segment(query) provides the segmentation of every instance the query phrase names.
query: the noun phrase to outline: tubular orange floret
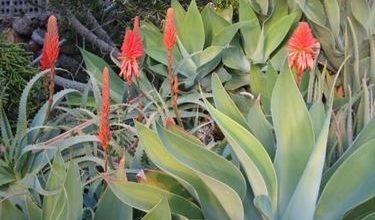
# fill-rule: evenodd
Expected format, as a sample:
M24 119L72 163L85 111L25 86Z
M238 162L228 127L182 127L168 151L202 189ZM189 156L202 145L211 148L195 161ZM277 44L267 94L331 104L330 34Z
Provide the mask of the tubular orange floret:
M44 44L42 52L42 57L40 63L40 68L43 70L50 69L54 68L59 54L59 39L57 21L56 17L52 14L48 19L47 30L44 40Z
M128 83L128 85L131 85L131 80L133 76L140 77L140 70L139 66L138 61L144 54L144 48L141 34L139 26L139 18L135 16L133 30L126 31L124 39L122 45L120 58L121 62L121 69L120 74Z
M310 28L307 22L300 22L296 30L295 30L288 43L288 59L289 67L293 70L297 72L298 82L302 79L303 74L306 69L312 70L314 66L314 62L319 54L320 46L319 42L314 37Z
M98 137L104 151L108 151L109 147L110 137L109 112L110 114L110 85L109 72L107 68L108 67L105 67L102 74L102 105L100 117L99 133Z

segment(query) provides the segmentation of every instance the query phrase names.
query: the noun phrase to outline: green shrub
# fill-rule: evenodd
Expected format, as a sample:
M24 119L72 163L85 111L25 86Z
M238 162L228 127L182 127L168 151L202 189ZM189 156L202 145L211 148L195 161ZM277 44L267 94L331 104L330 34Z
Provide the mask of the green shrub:
M0 36L0 83L1 87L0 100L2 100L4 108L11 122L14 122L17 117L18 99L21 95L23 89L28 81L37 73L37 69L29 66L32 59L32 54L25 51L20 44L16 44L7 42L4 36ZM43 91L43 86L40 81L34 88L31 94L31 98L28 104L31 108L29 109L28 114L34 114L36 110L40 105L40 101L44 98Z

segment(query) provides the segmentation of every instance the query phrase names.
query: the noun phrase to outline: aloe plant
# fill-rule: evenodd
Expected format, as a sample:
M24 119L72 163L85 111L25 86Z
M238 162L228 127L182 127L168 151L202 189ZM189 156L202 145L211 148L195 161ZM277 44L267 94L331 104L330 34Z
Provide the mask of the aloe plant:
M216 108L206 101L208 111L224 133L233 157L241 163L238 167L211 151L206 149L202 143L188 133L176 128L165 128L156 124L156 133L141 124L136 124L140 139L148 156L159 168L180 182L198 202L205 218L214 219L298 219L302 216L306 219L339 219L344 217L346 213L375 196L372 168L375 164L370 158L373 153L374 135L370 133L374 120L363 129L350 149L336 164L328 169L324 167L333 101L332 96L325 106L322 102L315 102L310 109L321 108L322 117L314 117L314 120L322 120L318 129L318 123L313 123L308 109L299 91L290 71L286 69L279 75L274 88L271 103L272 126L275 133L276 146L272 145L274 135L270 134L270 142L264 141L264 133L254 131L253 120L249 121L245 118L225 91L218 77L214 75L212 87ZM275 153L274 159L270 151ZM264 127L264 132L270 127Z
M350 86L354 92L360 89L363 78L370 77L372 84L374 81L375 62L374 37L375 33L373 24L375 17L374 13L375 5L373 1L364 0L356 1L321 1L317 0L305 1L296 0L296 2L312 25L322 46L325 59L328 61L333 70L337 70L345 58L350 56L350 59L345 68L343 79L343 83L345 87ZM324 58L322 57L322 61L324 64Z
M65 133L58 123L65 120L65 115L58 116L53 120L47 120L47 113L48 103L44 104L33 118L28 119L28 97L31 90L35 83L48 73L44 71L38 74L27 83L20 98L17 125L15 132L12 130L1 104L0 105L0 120L2 152L0 160L0 181L2 204L0 215L1 219L40 219L42 214L45 219L57 219L58 213L54 213L54 208L44 208L43 214L40 205L40 196L45 196L43 206L50 207L54 207L56 204L64 201L64 207L67 208L68 204L65 199L65 193L72 197L78 204L69 204L69 206L78 207L80 202L79 197L82 197L82 189L76 188L77 174L79 178L79 173L76 162L72 162L67 171L65 169L65 165L59 152L64 152L72 146L85 143L93 143L97 142L96 136L86 135L72 135L74 130L79 131L88 127L95 123L94 119L87 121L71 130L69 128ZM56 93L53 97L52 109L58 108L61 102L70 95L75 94L80 94L77 90L67 89ZM81 208L73 213L65 210L69 219L78 219L82 214ZM61 191L61 183L69 189L65 192ZM49 175L47 183L44 183L42 179ZM49 163L57 156L53 166ZM16 206L22 207L22 213ZM60 174L55 173L59 169ZM61 179L58 179L61 173ZM51 212L47 215L45 212ZM73 189L77 189L77 193Z

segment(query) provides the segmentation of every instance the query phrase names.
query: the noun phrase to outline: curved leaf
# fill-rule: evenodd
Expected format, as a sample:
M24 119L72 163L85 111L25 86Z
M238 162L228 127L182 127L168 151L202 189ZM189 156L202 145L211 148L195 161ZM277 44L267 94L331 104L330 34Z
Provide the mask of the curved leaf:
M95 212L94 220L104 220L102 219L115 220L119 219L128 220L132 220L133 218L133 214L132 207L128 206L128 205L121 202L112 192L108 187L103 193L101 199L99 200L97 208Z
M196 142L193 142L176 133L167 130L163 128L159 125L157 125L158 134L162 142L168 151L179 161L190 168L196 171L196 172L200 172L225 184L229 186L238 193L241 198L244 198L246 191L246 183L244 178L241 173L232 163L221 157L215 153L205 148L205 146ZM200 157L204 154L204 158Z
M241 163L249 181L255 196L263 195L267 195L271 198L273 207L276 207L277 195L277 184L275 171L273 167L272 162L267 152L258 140L246 129L238 123L216 109L206 101L207 109L228 140L232 149Z
M212 88L215 105L218 110L225 114L232 119L248 130L250 129L245 118L235 104L222 85L222 84L219 77L215 72L212 77Z
M243 44L244 46L244 50L247 56L248 57L252 57L254 52L255 52L258 44L258 40L261 32L261 28L259 22L255 13L252 9L249 3L249 1L245 0L239 0L239 18L240 22L249 21L246 25L241 28L241 32Z
M201 15L196 4L195 0L192 0L188 9L181 22L177 22L177 28L178 36L185 48L188 53L191 54L202 50L204 46L205 40L205 36L204 27ZM186 28L188 27L195 27L193 28Z
M241 211L242 205L237 206L234 199L225 196L221 196L225 191L215 194L212 190L212 188L216 187L204 181L204 175L199 176L190 169L177 161L165 148L154 132L138 123L136 125L140 140L143 145L146 152L150 159L161 169L176 178L180 183L184 185L187 189L200 203L203 214L208 219L231 219L226 209L233 212L235 216L242 215ZM228 186L227 190L231 190Z
M375 164L374 155L375 157L375 140L371 140L363 145L356 151L344 160L343 162L329 180L324 188L318 203L315 215L316 220L331 220L341 219L346 212L375 196L375 174L374 170Z
M109 68L110 74L110 83L111 87L110 89L111 97L118 103L122 103L123 99L123 96L127 94L127 86L121 78L111 69L109 64L107 63L101 58L92 53L89 52L83 49L80 49L81 53L85 62L86 67L88 72L89 72L91 77L95 78L97 82L102 82L102 72L104 68L105 67Z
M279 186L279 214L282 215L285 210L300 179L304 171L315 142L315 137L311 120L306 105L293 77L288 67L287 70L281 71L274 88L271 100L271 111L276 137L277 146L275 160L274 160Z
M282 218L286 220L298 218L303 215L306 220L313 220L316 207L316 203L318 198L321 180L325 161L327 144L328 136L329 134L330 122L332 111L332 101L331 103L328 112L316 142L305 169L289 203L287 209Z
M167 198L170 205L171 212L177 214L185 216L189 218L201 218L201 213L199 208L193 203L179 196L174 194L146 184L136 183L132 182L118 181L109 181L108 184L114 195L124 203L135 208L143 211L147 211L152 209L163 197Z
M362 146L369 141L373 139L375 139L375 117L373 117L363 130L359 133L357 137L354 141L353 143L344 153L334 164L334 165L327 170L324 177L324 182L328 181L329 179L341 164L352 154L356 151Z
M162 220L160 219L167 220L171 220L171 215L169 207L168 200L163 197L156 206L151 209L149 213L148 213L141 219L144 220Z

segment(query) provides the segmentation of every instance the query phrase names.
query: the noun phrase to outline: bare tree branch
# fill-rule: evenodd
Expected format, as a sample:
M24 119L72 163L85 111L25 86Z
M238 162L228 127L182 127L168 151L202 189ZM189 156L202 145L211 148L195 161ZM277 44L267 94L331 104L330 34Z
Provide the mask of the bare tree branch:
M112 46L115 46L114 42L112 40L108 34L98 22L96 18L94 17L90 11L86 11L88 12L84 13L84 17L86 20L88 25L97 36Z
M68 13L69 22L70 21L72 26L77 32L79 34L86 39L91 43L100 49L103 53L110 54L113 49L115 55L119 55L119 51L116 47L112 46L97 36L79 21L72 13Z

